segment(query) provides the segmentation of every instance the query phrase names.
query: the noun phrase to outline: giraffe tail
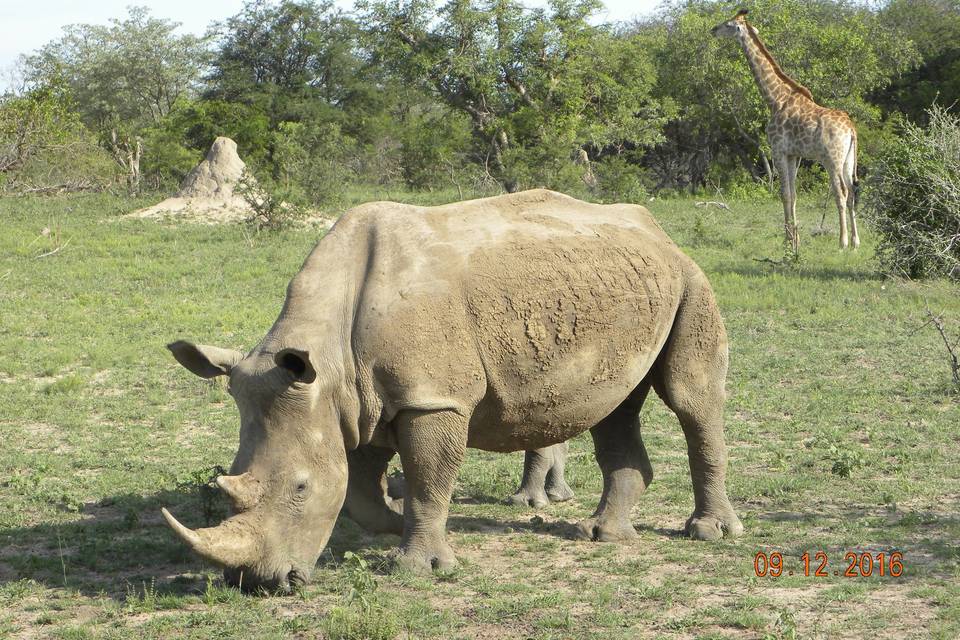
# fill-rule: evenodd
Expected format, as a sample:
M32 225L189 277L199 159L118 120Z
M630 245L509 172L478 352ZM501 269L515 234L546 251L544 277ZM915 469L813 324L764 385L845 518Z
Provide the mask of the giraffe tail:
M851 148L853 155L852 187L853 195L853 202L856 207L859 200L860 192L860 183L857 176L858 170L858 164L857 160L858 150L858 141L856 132L854 129Z

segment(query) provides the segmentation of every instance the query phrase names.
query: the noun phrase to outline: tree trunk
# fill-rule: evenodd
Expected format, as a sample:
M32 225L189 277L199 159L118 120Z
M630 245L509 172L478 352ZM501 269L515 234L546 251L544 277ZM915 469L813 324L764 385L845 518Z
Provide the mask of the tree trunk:
M759 151L766 177L767 188L772 193L774 189L774 179L775 175L768 158L761 147Z
M116 129L112 129L110 139L111 151L115 161L125 171L128 188L132 194L138 193L141 179L140 164L142 153L142 139L138 136L125 138L118 136Z

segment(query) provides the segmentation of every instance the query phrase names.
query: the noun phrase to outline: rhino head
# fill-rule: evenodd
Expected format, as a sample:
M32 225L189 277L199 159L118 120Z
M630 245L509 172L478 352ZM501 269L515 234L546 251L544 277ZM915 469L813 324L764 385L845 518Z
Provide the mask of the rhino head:
M167 509L161 510L166 520L182 540L199 555L223 567L227 583L248 590L259 589L289 591L291 587L307 581L331 533L347 492L347 460L335 395L326 390L308 351L297 348L269 348L262 345L245 357L239 352L180 341L167 345L178 362L198 376L208 378L224 375L229 376L229 391L238 406L240 417L239 447L229 475L217 477L216 483L231 500L233 515L216 527L192 530L179 523Z

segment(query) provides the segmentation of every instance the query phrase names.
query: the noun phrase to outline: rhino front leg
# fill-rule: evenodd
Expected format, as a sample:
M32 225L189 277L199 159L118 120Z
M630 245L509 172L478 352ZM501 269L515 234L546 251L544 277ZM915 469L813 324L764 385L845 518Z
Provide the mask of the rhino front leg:
M547 505L549 501L558 502L568 500L575 495L564 479L564 468L569 445L565 442L540 449L526 451L521 486L515 494L508 498L507 502L519 506L529 506L540 508Z
M431 411L427 412L405 411L398 415L394 422L405 483L403 537L397 559L399 565L414 572L423 573L436 569L451 569L458 563L446 540L446 524L454 483L465 454L467 441L467 419L453 411Z
M372 532L401 534L403 529L402 500L393 500L388 494L386 471L389 462L396 453L390 449L368 445L348 452L348 484L344 507L347 515L362 527Z
M577 524L577 538L602 541L627 541L638 537L630 520L630 511L652 481L653 473L641 436L639 417L639 412L650 385L644 382L638 390L605 419L591 429L595 447L595 454L603 476L603 492L598 506L593 516Z
M546 478L545 489L547 495L550 500L554 502L561 502L569 500L573 498L575 494L565 480L565 463L568 455L569 447L569 443L565 442L550 447L553 453L553 461Z

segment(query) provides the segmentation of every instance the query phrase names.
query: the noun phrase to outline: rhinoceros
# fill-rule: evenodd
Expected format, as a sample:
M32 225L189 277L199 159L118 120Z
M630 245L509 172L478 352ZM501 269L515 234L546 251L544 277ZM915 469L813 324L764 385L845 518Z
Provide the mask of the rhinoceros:
M623 542L637 538L629 513L653 478L640 430L639 412L651 386L678 418L686 440L695 506L684 530L694 539L715 539L743 531L724 488L727 460L723 431L724 386L728 362L728 339L714 295L703 272L672 242L645 208L629 204L594 205L543 189L433 207L377 202L348 210L315 247L289 285L280 315L262 341L248 353L178 341L168 346L178 362L200 377L226 376L240 415L239 446L229 475L217 480L233 503L233 515L217 526L190 530L163 509L167 522L197 554L223 567L226 581L247 588L285 589L308 580L342 507L365 528L403 534L395 559L400 566L420 572L453 567L457 561L445 535L450 496L467 447L500 452L537 449L566 441L589 428L603 479L603 491L594 514L576 526L578 538ZM407 483L402 510L386 494L385 471L396 451Z

